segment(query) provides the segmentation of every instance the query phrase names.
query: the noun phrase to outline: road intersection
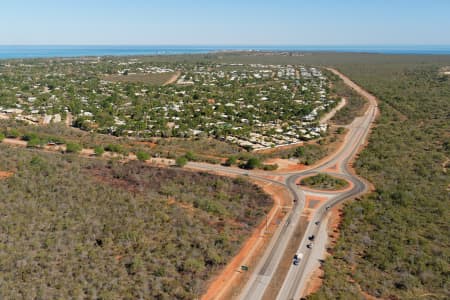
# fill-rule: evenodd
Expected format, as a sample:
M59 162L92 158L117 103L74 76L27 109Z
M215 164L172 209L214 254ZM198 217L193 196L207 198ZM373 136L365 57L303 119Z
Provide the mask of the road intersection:
M281 181L270 179L269 172L243 170L192 162L188 166L192 168L229 174L248 176L255 179L283 185L290 192L293 203L292 209L286 218L284 224L280 226L273 236L264 254L240 294L239 299L246 300L252 300L263 299L265 293L274 276L278 266L285 255L292 255L292 253L286 253L286 249L304 212L310 208L308 199L323 199L320 201L314 200L315 205L313 214L309 216L307 229L298 247L297 253L303 253L303 257L297 266L292 264L278 293L277 300L298 299L302 296L306 283L311 274L319 265L319 260L323 257L328 238L325 221L331 208L348 199L356 197L368 191L369 183L352 172L350 164L363 144L367 141L367 137L378 113L378 108L376 98L365 91L341 73L334 69L328 69L342 78L345 83L370 102L364 115L355 119L351 124L347 126L348 132L342 145L336 152L317 165L302 171L276 174L283 179ZM297 184L302 177L310 176L318 173L325 173L345 179L351 183L350 188L343 191L337 191L333 193L300 189ZM314 245L310 250L307 246L314 235Z
M370 184L352 172L350 164L363 144L367 141L367 137L378 113L377 99L361 88L344 75L333 69L328 69L342 78L345 83L369 101L368 109L363 116L357 118L347 127L348 131L341 147L334 153L315 166L305 170L287 173L245 170L204 163L190 162L187 167L197 170L215 172L230 175L244 176L268 183L279 185L287 189L292 197L292 208L290 212L285 218L283 224L278 227L265 251L240 294L239 299L252 300L262 299L275 274L278 267L283 258L293 253L287 253L286 249L293 236L304 213L308 210L313 213L309 215L307 228L298 247L297 253L303 253L303 257L297 266L292 264L285 277L282 285L279 289L277 299L283 300L290 299L299 299L302 295L306 283L310 275L319 265L318 260L323 256L327 242L327 231L324 222L331 208L350 198L353 198L368 191ZM320 191L302 190L297 185L300 179L319 173L325 173L342 178L351 183L351 188L333 193ZM19 146L26 146L15 140L5 139L4 143ZM311 242L308 238L314 235L314 245L311 249L306 247ZM219 299L219 296L211 299Z

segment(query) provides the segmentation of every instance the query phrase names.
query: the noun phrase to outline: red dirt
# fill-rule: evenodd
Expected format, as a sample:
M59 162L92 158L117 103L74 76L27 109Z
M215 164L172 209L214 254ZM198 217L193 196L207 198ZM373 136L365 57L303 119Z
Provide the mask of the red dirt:
M157 145L156 143L143 141L138 141L140 142L136 142L136 144L148 146L151 149L155 148Z
M327 247L330 249L330 247L334 247L340 235L340 233L339 228L343 218L342 208L342 204L331 209L330 216L328 220L329 245L331 246Z
M271 158L273 159L269 159L264 162L266 164L278 164L278 169L273 173L282 172L288 172L301 171L307 168L308 167L304 165L292 160L287 159L275 158Z
M274 205L268 214L266 219L261 222L250 237L245 243L239 252L221 272L217 277L215 277L209 286L207 291L200 299L207 300L230 299L234 297L233 293L240 290L248 279L251 273L249 272L242 272L239 268L243 265L247 265L252 270L256 265L260 256L270 241L271 236L278 226L276 221L283 218L286 215L282 208L290 204L290 197L286 190L282 187L269 183L253 180L253 182L257 184L274 199Z
M310 280L307 283L305 289L305 295L310 295L318 291L320 288L323 282L324 272L322 268L318 268L320 269L315 270L311 276Z
M172 197L168 197L167 201L169 205L176 205L186 210L190 213L192 213L196 210L195 209L192 204L184 203L176 201L176 199Z
M11 172L1 171L0 172L0 180L6 179L14 175L15 174Z

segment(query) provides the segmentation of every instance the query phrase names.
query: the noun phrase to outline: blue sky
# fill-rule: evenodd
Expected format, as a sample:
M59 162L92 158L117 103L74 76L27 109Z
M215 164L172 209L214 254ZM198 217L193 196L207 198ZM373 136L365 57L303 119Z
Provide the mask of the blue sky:
M427 45L450 44L450 0L248 0L120 0L3 0L0 4L0 44L90 44L201 45L378 45L399 45L404 44Z

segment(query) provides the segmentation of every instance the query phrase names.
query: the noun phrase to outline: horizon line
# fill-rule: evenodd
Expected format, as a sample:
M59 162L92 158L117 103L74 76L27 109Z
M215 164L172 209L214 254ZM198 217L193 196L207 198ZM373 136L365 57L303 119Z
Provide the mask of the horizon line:
M398 47L419 46L423 47L430 46L428 47L435 46L450 46L450 44L381 44L170 44L172 43L164 44L138 44L104 43L97 44L83 43L69 43L67 44L63 43L59 44L55 43L39 43L35 44L31 43L5 44L0 43L0 46L155 46L162 47L160 46L179 47L378 47Z

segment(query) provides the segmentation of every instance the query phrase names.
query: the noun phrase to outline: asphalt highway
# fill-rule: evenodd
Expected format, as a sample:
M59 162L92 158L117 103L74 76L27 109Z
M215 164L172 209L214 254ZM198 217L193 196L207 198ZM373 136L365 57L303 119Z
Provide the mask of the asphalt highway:
M349 165L354 158L360 148L366 141L371 126L375 120L378 110L376 98L358 86L344 75L333 69L328 69L341 77L345 83L369 101L368 109L363 116L355 119L351 124L347 126L348 132L340 149L319 164L307 170L282 174L276 172L276 176L283 176L285 182L269 179L267 175L275 175L269 172L243 170L239 169L201 163L189 163L188 167L196 169L248 176L256 179L281 185L287 188L291 195L293 203L292 209L286 218L284 224L278 228L260 260L240 294L239 299L246 300L255 300L262 299L267 288L273 279L278 266L284 257L291 254L286 253L287 247L299 223L305 208L306 196L321 196L327 200L322 202L320 207L316 209L308 225L298 249L297 253L303 253L303 257L298 265L292 264L278 293L277 299L281 300L300 299L304 290L307 281L312 273L319 265L319 260L323 257L328 238L326 227L326 221L329 210L334 206L346 200L367 192L369 186L367 182L353 173ZM317 173L324 173L343 178L352 183L352 189L334 193L315 191L303 190L297 186L298 179ZM311 242L308 238L314 234L314 244L311 249L306 247Z

